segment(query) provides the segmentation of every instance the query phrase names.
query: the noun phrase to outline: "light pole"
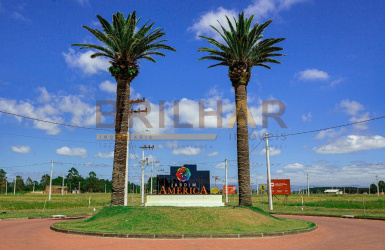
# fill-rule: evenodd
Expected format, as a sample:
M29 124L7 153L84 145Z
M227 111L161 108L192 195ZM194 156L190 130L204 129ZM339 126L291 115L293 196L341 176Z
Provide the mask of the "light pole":
M15 175L14 188L14 194L15 196L16 186L16 177Z
M159 173L160 171L164 171L164 169L158 169L157 172L158 172L157 175L157 194L159 194L159 181L160 183L159 178Z
M124 198L124 206L127 206L128 200L128 189L129 191L128 182L128 177L129 159L129 146L130 142L129 135L129 129L128 127L127 138L127 145L126 162L125 177L125 181ZM137 133L140 133L145 131L141 131ZM149 131L149 129L144 130L147 131Z
M227 157L225 160L225 184L226 196L225 194L226 199L226 203L228 203L228 170L227 172L228 168L227 161L228 163Z
M377 194L379 197L379 185L378 176L376 176L377 184Z
M272 192L271 189L271 179L270 168L269 153L268 138L269 134L267 133L265 134L266 144L266 153L267 171L268 192L269 210L273 210Z
M62 197L64 194L64 175L63 173L62 186Z
M151 189L150 193L153 194L153 164L155 163L159 163L159 161L151 161L151 165L152 163L151 168Z
M144 155L144 150L147 149L152 149L154 148L153 144L152 146L143 146L139 148L142 148L142 161L141 159L142 168L141 185L141 203L144 204L144 166L149 164L148 159L147 157L145 160Z
M52 183L52 179L53 165L53 160L51 160L51 169L50 178L49 193L49 199L48 199L50 202L51 198L51 193Z
M308 198L310 196L309 191L309 174L307 174L307 192Z

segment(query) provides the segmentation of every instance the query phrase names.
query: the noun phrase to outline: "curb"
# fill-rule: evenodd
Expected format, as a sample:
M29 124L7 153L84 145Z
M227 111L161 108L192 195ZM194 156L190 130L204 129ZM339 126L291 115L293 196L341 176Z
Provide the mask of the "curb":
M342 216L338 215L329 215L311 214L301 214L283 213L276 213L272 212L271 215L282 215L299 216L306 216L323 217L339 218L348 219L352 219L369 220L376 220L385 221L385 218L367 217L345 217L343 214Z
M26 217L12 218L8 218L0 219L0 223L2 221L9 221L24 220L41 219L50 219L48 218L55 219L51 216L45 216L41 217ZM90 217L89 215L86 215L82 216L70 216L63 218L66 219L78 219L83 218ZM63 219L62 217L61 219Z
M62 229L55 227L53 225L49 227L51 230L62 233L89 236L103 237L116 238L125 238L148 239L197 239L202 238L206 239L210 238L214 239L237 238L253 238L272 237L276 237L301 234L312 232L318 229L317 225L311 228L299 230L283 232L260 233L252 234L223 234L215 235L211 234L197 235L160 235L152 234L148 235L142 234L127 234L109 233L87 232L71 230Z

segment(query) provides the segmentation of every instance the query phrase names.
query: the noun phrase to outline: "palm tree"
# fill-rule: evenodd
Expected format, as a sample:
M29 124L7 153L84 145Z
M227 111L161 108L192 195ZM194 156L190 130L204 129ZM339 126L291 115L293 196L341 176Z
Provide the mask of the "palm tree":
M216 27L210 26L224 39L224 44L205 36L200 36L216 47L215 49L205 47L197 49L198 51L209 52L208 56L203 57L198 60L214 60L219 62L209 67L209 68L217 66L227 66L230 80L235 91L237 131L237 153L238 167L239 201L239 206L251 206L252 204L250 189L250 174L248 133L247 116L247 86L251 76L252 67L256 66L260 66L271 69L266 63L273 63L280 64L280 62L271 57L284 56L284 54L274 53L283 49L274 45L286 39L284 38L276 38L264 39L262 34L265 29L273 20L260 24L256 23L252 27L253 15L245 19L243 11L239 16L237 21L234 17L235 27L226 15L229 31L219 23L222 31L222 34Z
M175 49L164 44L165 40L158 40L165 35L162 28L156 28L152 30L154 23L149 24L150 20L136 30L137 25L140 20L137 16L134 10L126 19L122 13L118 12L113 15L112 24L97 14L97 17L100 22L103 32L96 29L92 29L86 26L81 26L86 29L105 45L101 46L96 44L72 44L72 46L80 46L80 49L94 49L98 51L91 55L91 58L102 57L108 57L112 66L108 70L115 79L117 83L117 93L115 125L115 132L116 138L123 138L127 136L129 126L130 94L130 85L133 79L137 77L139 73L139 60L143 59L156 62L152 55L166 56L157 50L162 49L176 51ZM124 205L125 171L127 148L127 140L117 139L115 141L113 170L112 177L112 187L111 206Z

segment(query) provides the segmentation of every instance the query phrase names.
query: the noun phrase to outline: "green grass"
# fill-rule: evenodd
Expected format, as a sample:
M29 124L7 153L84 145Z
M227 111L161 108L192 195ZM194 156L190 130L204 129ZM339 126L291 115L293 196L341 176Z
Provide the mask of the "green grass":
M93 208L96 208L96 212L100 211L104 206L109 206L111 194L98 193L86 194L69 194L62 196L59 194L52 194L52 201L46 201L49 195L45 194L36 194L28 193L30 194L0 195L0 212L8 212L5 214L0 214L0 219L5 218L34 217L49 216L55 214L63 214L69 216L94 214ZM375 194L367 195L329 195L321 194L317 195L311 194L310 197L303 195L304 201L304 207L301 211L301 195L290 195L287 202L284 201L284 196L278 196L279 200L274 198L274 212L279 213L304 214L333 215L353 215L359 217L372 217L385 218L385 195L379 197ZM264 203L264 207L262 201L262 195L252 195L253 205L268 212L267 195L263 197ZM129 193L129 206L135 207L140 205L140 195L136 194L134 197ZM229 195L229 205L235 206L238 205L238 195ZM88 205L88 200L90 195L91 197L91 205L89 209ZM363 208L363 196L365 203L365 214ZM45 201L47 206L44 207Z
M302 211L301 195L290 195L286 203L284 196L278 196L279 199L273 198L274 209L273 212L278 213L303 214L332 215L340 216L343 215L353 215L357 217L366 217L385 218L385 196L378 197L376 194L368 195L351 194L341 195L311 194L309 198L307 195L302 195L304 200L304 205ZM262 199L262 195L253 195L253 206L261 208L263 207ZM264 203L265 210L268 210L267 199L267 195L264 195ZM364 209L364 203L365 205L365 212Z
M88 219L72 220L54 224L57 228L91 232L137 234L153 234L176 235L201 234L244 234L274 232L297 230L309 228L315 225L310 222L292 219L276 218L256 208L225 207L213 208L188 208L166 207L104 207L99 213Z

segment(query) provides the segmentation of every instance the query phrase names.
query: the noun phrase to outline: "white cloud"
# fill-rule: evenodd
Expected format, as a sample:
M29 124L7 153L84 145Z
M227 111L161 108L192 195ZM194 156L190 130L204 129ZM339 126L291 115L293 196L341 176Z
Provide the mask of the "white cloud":
M64 155L74 157L86 158L87 156L87 150L84 148L70 148L65 146L56 150L56 154L60 155Z
M112 152L99 152L98 154L94 154L94 158L102 158L100 159L113 158L114 156L114 151L110 151Z
M330 143L325 144L318 147L314 147L313 149L316 153L323 154L339 154L355 152L362 150L369 150L376 149L385 148L385 138L379 135L371 136L348 135L339 138L334 141Z
M110 68L110 64L106 58L98 57L93 59L89 56L96 52L89 50L83 53L79 52L75 52L75 50L71 48L70 48L67 54L64 52L62 53L66 62L69 67L81 69L85 74L90 75L95 74L101 71L109 72L108 71L109 66Z
M300 79L298 80L307 81L325 81L329 79L329 77L328 73L317 69L307 69L305 70L300 72L295 75Z
M112 94L116 93L117 88L117 84L108 80L106 80L99 84L100 91L101 90Z
M347 130L344 128L342 128L338 131L334 129L331 129L320 131L315 137L316 140L321 140L328 137L329 138L334 138L338 136Z
M345 99L340 102L337 106L341 111L348 115L353 116L348 121L352 123L370 119L370 113L368 112L363 113L361 112L365 110L365 107L360 103L356 101L350 101L349 99ZM366 123L361 123L353 125L354 128L358 130L364 130L368 129L368 127Z
M302 121L305 122L310 122L312 119L312 115L310 111L309 113L305 114L302 115Z
M217 152L213 152L207 155L209 157L213 157L218 156L219 152L215 151Z
M88 5L89 4L89 0L76 0L78 3L84 6L84 5Z
M217 169L225 169L225 163L221 163L217 164L214 168Z
M199 148L187 147L186 148L174 149L171 153L171 154L176 155L197 155L201 153L203 151Z
M193 24L189 29L190 30L194 31L197 37L201 35L212 37L217 40L221 39L221 36L213 29L209 26L211 25L217 28L221 27L218 25L218 20L227 30L229 27L225 16L228 16L230 20L233 20L233 16L237 16L238 13L234 10L229 10L222 7L219 7L218 9L214 11L210 11L200 16L198 21Z
M297 163L293 164L289 164L284 166L283 169L286 170L290 171L295 170L301 170L305 168L305 166L301 164Z
M269 155L270 157L279 155L281 154L281 150L274 147L269 147ZM256 151L252 152L252 154L259 155L266 155L266 148L262 148L260 151Z
M29 146L17 145L19 146L11 146L11 150L14 152L21 154L25 154L29 153L31 149L30 148Z
M187 29L195 32L196 36L203 35L207 36L212 37L217 40L221 40L222 39L218 33L209 26L211 25L217 28L220 27L217 20L228 30L228 25L225 16L226 14L233 23L233 17L237 17L240 11L233 9L228 9L220 7L215 10L209 11L201 15L192 26ZM251 4L247 6L244 10L246 16L254 15L254 17L258 22L263 21L274 14L277 14L281 11L287 10L295 4L307 1L308 0L254 0Z
M359 112L364 110L365 109L363 105L356 101L350 101L349 99L345 99L340 102L339 106L345 114L347 114L353 116L357 115Z
M42 103L46 103L51 101L51 96L48 92L45 87L40 87L39 86L38 91L41 92L40 96L37 98L38 102Z
M13 12L12 15L11 15L13 19L25 22L29 22L31 21L30 19L25 17L24 15L19 12Z

